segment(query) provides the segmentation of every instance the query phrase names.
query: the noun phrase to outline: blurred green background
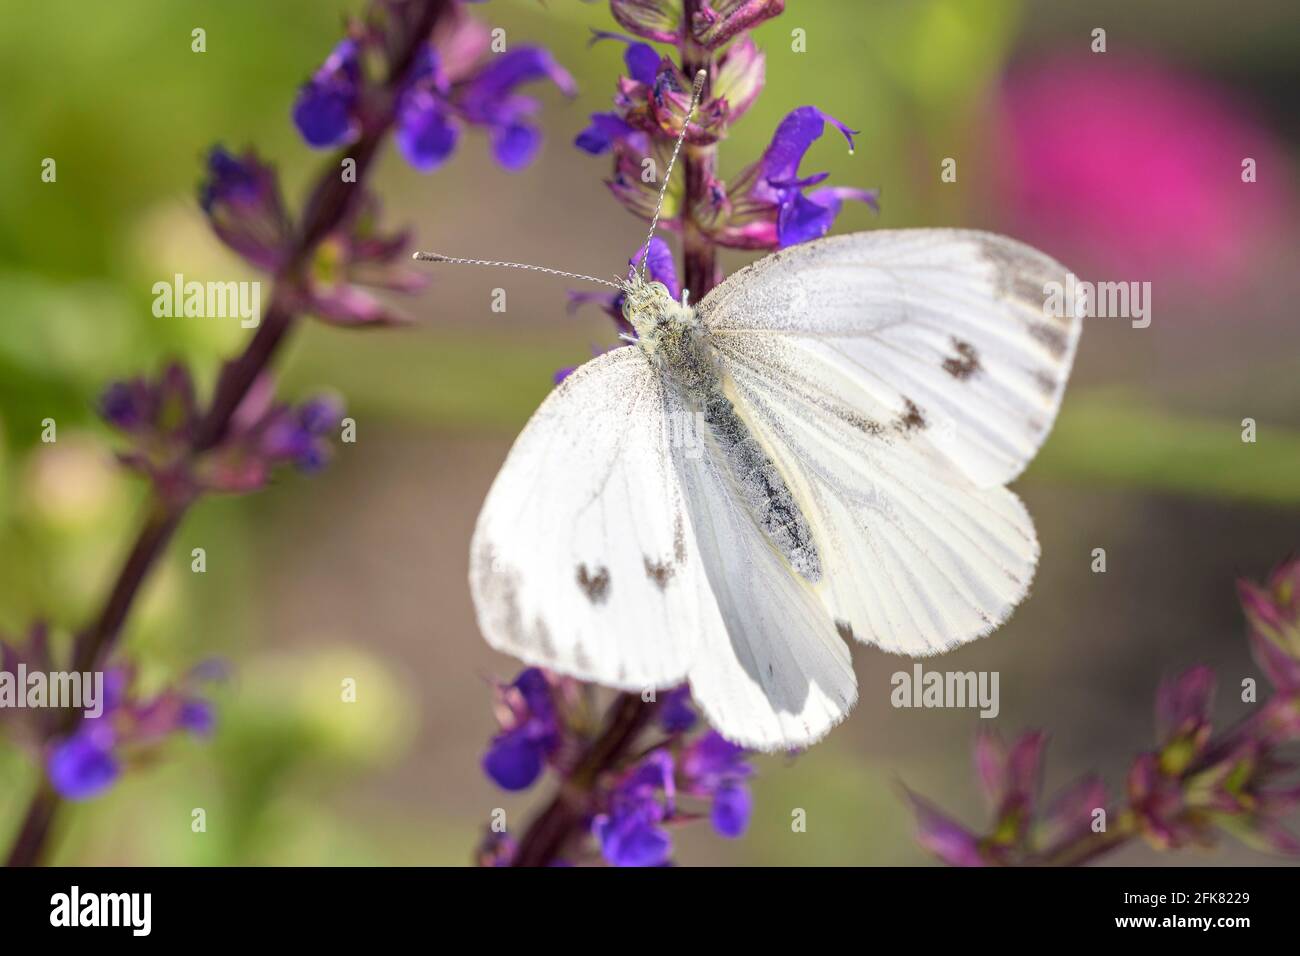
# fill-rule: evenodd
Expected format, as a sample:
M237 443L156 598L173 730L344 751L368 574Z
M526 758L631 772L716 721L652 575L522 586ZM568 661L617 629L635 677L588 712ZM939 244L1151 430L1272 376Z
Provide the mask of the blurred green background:
M787 13L756 31L767 56L767 90L721 149L724 175L755 159L787 110L812 102L862 131L855 156L830 137L813 146L803 170L830 169L834 184L881 187L882 214L848 207L835 230L962 224L1009 231L1102 278L1153 281L1152 327L1102 319L1089 324L1061 418L1043 453L1016 487L1036 519L1044 555L1033 593L1005 628L931 666L1001 671L1003 733L1039 726L1052 732L1048 785L1095 766L1118 788L1129 756L1150 742L1152 693L1161 677L1201 661L1215 665L1228 686L1254 675L1233 593L1234 575L1260 576L1300 543L1300 348L1295 261L1300 15L1295 4L1249 0L1223 5L920 0L789 0ZM447 270L406 310L420 321L410 330L367 334L304 326L280 363L288 396L325 385L345 395L359 435L317 479L287 475L262 495L205 501L186 521L131 619L125 649L156 684L213 655L233 663L212 742L174 741L163 760L65 817L54 861L95 863L466 863L494 807L520 821L541 795L502 796L482 777L477 760L494 727L485 678L516 671L477 635L465 580L468 537L480 502L514 435L550 387L552 373L614 340L598 312L566 315L563 285L543 277ZM275 162L294 208L325 158L302 145L288 118L295 91L328 52L358 0L127 0L109 5L50 0L5 6L0 43L0 436L0 632L15 637L40 615L66 634L93 615L138 521L144 488L112 465L113 439L91 410L104 384L184 356L206 384L249 333L234 320L153 317L151 285L181 271L189 278L256 279L210 235L193 196L208 146L254 144ZM517 42L544 43L579 81L575 102L544 90L546 143L539 161L518 175L494 167L481 134L468 133L451 165L426 178L386 153L373 180L394 224L411 223L417 247L606 274L617 270L643 234L600 185L609 163L571 147L589 112L608 108L623 47L587 44L590 28L614 29L605 3L493 0L475 10ZM701 826L678 838L682 863L922 863L898 789L904 780L972 824L983 820L968 760L974 711L893 711L888 677L907 662L856 647L861 703L846 724L798 759L760 759L752 833L728 843ZM1051 156L1034 151L1075 121L1093 69L1154 78L1149 118L1139 97L1117 97L1134 137L1092 137L1081 119L1078 150L1100 149L1074 207L1044 207L1027 188ZM17 749L0 743L0 836L12 832L35 775ZM1199 149L1237 137L1264 155L1254 193L1232 163L1198 163ZM1267 862L1231 845L1210 856L1123 850L1119 862ZM1150 180L1169 187L1163 211L1146 212ZM1137 253L1124 214L1154 225ZM358 704L339 704L340 675L358 678ZM958 158L958 182L940 183L941 158ZM808 811L808 833L790 833L790 808ZM1092 28L1107 29L1107 54L1089 53ZM207 809L208 833L190 833L192 807ZM58 183L40 182L42 158L58 159ZM1053 84L1055 62L1076 63L1075 79ZM208 572L190 573L192 547L207 549ZM1094 547L1107 548L1107 574L1089 571ZM207 29L207 53L190 52L190 30ZM40 443L42 419L58 421L58 442ZM491 288L507 289L508 312L491 311ZM1244 417L1258 421L1258 442L1240 441ZM807 30L808 52L791 51L793 28ZM1037 113L1015 97L1037 89ZM1224 719L1247 706L1221 700Z

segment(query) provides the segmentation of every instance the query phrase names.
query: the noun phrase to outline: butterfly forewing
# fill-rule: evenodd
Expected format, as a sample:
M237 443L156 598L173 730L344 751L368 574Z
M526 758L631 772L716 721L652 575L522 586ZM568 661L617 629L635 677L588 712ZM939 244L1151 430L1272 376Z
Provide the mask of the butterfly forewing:
M1003 485L1018 475L1043 442L1059 407L1082 325L1076 314L1054 315L1044 308L1051 282L1065 285L1067 269L1046 255L1006 237L976 231L919 229L862 233L828 238L785 249L733 274L699 304L699 315L723 351L744 351L754 364L765 362L805 390L809 399L843 416L859 415L862 427L886 427L895 419L911 423L916 443L934 447L971 480L983 486Z

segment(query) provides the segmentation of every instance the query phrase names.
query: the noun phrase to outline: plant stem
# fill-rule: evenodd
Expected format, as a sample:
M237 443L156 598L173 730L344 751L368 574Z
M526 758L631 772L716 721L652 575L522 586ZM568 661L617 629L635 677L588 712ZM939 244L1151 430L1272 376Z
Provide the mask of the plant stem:
M699 302L718 282L716 247L695 222L695 206L707 198L709 181L713 177L716 161L716 145L694 146L685 142L682 154L684 189L680 219L684 266L684 288L689 290L693 301ZM707 100L712 78L712 58L709 52L701 48L690 39L690 25L701 0L685 0L683 11L683 30L680 48L682 73L690 80L703 68L708 75L701 97L701 104Z
M601 732L586 750L572 774L545 809L535 817L525 832L511 865L522 867L546 866L560 858L569 842L581 833L592 812L595 786L603 772L615 766L625 757L656 709L655 703L646 703L636 694L620 693L606 712Z
M384 121L365 132L360 140L334 158L320 176L308 202L293 254L284 273L276 277L271 298L257 331L242 353L224 366L211 403L197 429L191 452L195 456L216 446L222 439L234 414L256 380L268 368L298 317L289 304L299 298L291 292L300 286L302 274L320 242L346 219L362 196L365 176L381 142L391 128L396 97L423 43L430 37L437 22L453 5L452 0L425 0L407 6L401 45L392 58L386 83L390 104ZM111 652L140 590L176 530L193 500L165 500L155 495L143 525L93 626L78 638L74 652L74 671L98 670ZM39 864L60 800L46 782L42 782L31 800L6 864L10 866L29 866ZM356 160L355 183L344 183L339 171L343 156Z

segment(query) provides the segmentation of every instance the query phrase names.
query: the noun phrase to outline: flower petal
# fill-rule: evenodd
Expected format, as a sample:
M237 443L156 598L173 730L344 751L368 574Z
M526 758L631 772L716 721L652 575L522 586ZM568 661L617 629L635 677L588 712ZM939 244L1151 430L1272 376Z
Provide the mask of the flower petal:
M458 139L458 129L438 104L432 95L426 91L419 91L410 95L401 111L395 138L400 151L410 165L421 172L431 172L440 166L451 156Z
M47 761L47 771L52 785L64 799L76 801L90 799L106 791L120 776L121 767L110 747L83 734L76 734L54 748Z
M811 106L804 106L791 111L780 123L762 160L762 171L765 178L772 181L796 180L801 161L811 143L821 137L828 122L840 130L848 141L851 153L854 147L853 136L856 132L825 112Z

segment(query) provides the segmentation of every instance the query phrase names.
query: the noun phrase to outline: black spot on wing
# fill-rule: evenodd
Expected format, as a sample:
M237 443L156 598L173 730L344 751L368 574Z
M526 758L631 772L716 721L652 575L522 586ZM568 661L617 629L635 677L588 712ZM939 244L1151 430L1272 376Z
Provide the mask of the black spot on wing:
M589 571L585 564L579 564L576 570L576 579L579 586L590 601L594 604L603 604L607 598L610 586L610 575L608 569L602 566L596 567L594 571Z
M967 380L982 370L977 352L970 343L954 338L952 342L956 356L945 359L942 364L943 369L958 380Z
M835 624L838 634L845 640L852 640L854 637L854 632L851 623L846 620L836 619Z
M643 558L646 575L661 591L665 590L675 571L674 566L669 562L654 561L648 555Z
M912 401L904 396L904 410L897 423L900 430L906 433L917 430L922 430L928 425L923 411Z

